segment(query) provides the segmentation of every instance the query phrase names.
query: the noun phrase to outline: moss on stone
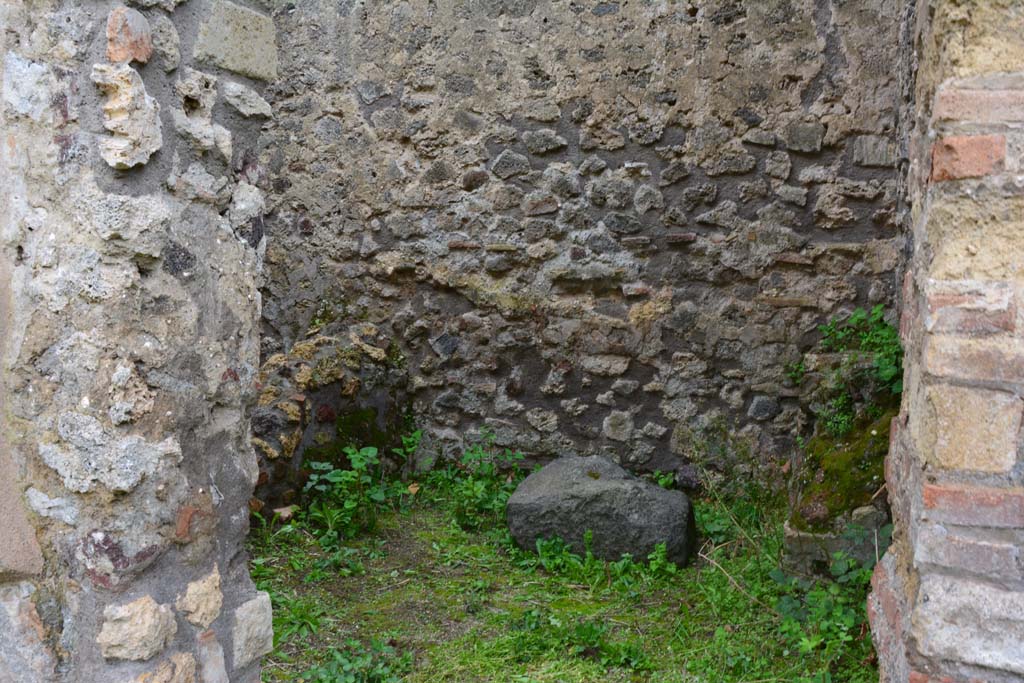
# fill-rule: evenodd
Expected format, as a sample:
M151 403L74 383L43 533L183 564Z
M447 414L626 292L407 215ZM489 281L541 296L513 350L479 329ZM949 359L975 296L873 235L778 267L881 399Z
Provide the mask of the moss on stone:
M806 444L804 461L796 476L797 495L790 522L794 528L802 531L829 532L835 519L845 513L869 503L884 481L884 460L888 452L890 422L899 410L891 405L877 418L862 416L848 435L838 439L826 433L818 434Z

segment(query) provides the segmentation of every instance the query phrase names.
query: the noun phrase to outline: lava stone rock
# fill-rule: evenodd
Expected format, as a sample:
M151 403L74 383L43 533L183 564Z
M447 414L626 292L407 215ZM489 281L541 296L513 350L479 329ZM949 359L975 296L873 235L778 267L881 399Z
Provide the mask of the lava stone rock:
M667 490L636 477L612 462L600 457L565 457L554 461L525 479L510 498L507 508L507 518L512 536L521 548L534 550L538 539L561 538L578 554L585 553L584 536L588 529L593 534L591 550L597 558L617 561L626 552L636 560L645 560L658 543L665 543L669 560L681 565L686 563L693 551L696 535L691 503L682 491Z

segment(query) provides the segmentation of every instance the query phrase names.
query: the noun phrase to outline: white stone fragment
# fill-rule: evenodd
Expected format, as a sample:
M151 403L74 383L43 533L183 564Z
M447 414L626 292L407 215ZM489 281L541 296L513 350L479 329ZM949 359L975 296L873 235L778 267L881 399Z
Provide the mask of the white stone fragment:
M246 224L261 215L265 209L265 201L263 192L256 187L242 180L235 188L228 214L231 225L236 228Z
M159 103L146 92L145 86L139 74L127 64L97 64L93 66L92 79L109 97L103 107L104 115L104 127L114 134L101 140L101 155L108 165L118 169L127 169L147 162L152 155L162 147L162 135Z
M271 117L273 112L270 104L252 89L237 82L228 81L224 85L222 91L227 102L241 114L246 117L258 116Z
M46 464L58 472L67 488L77 492L89 492L98 483L113 491L131 491L147 476L157 471L163 459L169 459L176 465L182 458L181 448L174 436L157 443L149 442L142 437L134 435L124 437L106 432L98 420L88 415L72 412L63 412L58 419L58 433L67 448L45 442L39 446L40 455Z
M26 491L26 498L29 506L39 515L57 520L69 525L74 525L78 516L78 509L74 501L66 498L52 498L33 486Z
M165 72L172 72L180 65L180 40L179 35L173 23L167 17L160 15L155 15L151 21L152 27L152 40L154 50L161 60L161 64Z
M223 648L217 640L214 632L210 630L199 634L197 651L199 663L200 680L204 683L230 683L227 674Z
M218 136L212 117L217 95L216 85L217 77L189 68L184 68L180 79L175 84L175 90L180 99L180 106L172 110L172 119L177 132L192 143L197 150L206 151L214 148L218 143Z
M50 70L46 65L28 60L13 52L8 52L4 59L4 65L2 97L7 109L18 115L24 116L36 121L41 121L48 110L51 96L51 85L52 79Z

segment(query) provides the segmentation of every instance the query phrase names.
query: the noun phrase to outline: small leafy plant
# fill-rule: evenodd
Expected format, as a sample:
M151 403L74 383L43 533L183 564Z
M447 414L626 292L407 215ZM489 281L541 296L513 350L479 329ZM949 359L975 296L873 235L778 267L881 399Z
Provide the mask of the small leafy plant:
M902 391L902 350L897 329L885 320L885 309L881 304L868 311L858 308L846 320L833 320L819 327L822 336L818 346L824 351L844 354L843 360L831 374L823 387L823 394L816 412L820 424L827 434L838 439L848 436L854 429L861 416L875 418L884 412L883 406L890 404Z
M400 683L412 664L412 655L408 653L399 653L393 645L373 639L367 647L356 640L348 640L344 649L332 649L324 663L312 667L301 674L300 680L309 683Z
M307 519L318 532L318 536L325 547L336 548L343 539L352 538L362 532L371 531L375 528L379 508L399 495L399 488L383 479L377 448L373 447L354 448L346 446L344 453L349 463L349 469L343 469L326 462L313 462L308 464L312 470L304 491L313 493L315 498L308 508Z
M771 576L784 591L775 604L781 618L779 632L793 650L802 657L818 651L826 662L834 662L847 653L855 640L862 639L866 628L866 618L863 603L871 575L871 567L861 565L844 552L833 553L830 569L833 581L813 581L788 576L779 570L772 571Z
M519 468L524 455L507 449L498 450L493 447L493 437L485 436L484 440L467 449L458 464L431 473L428 483L439 492L450 504L457 524L468 531L495 527L503 522L507 503L523 476Z
M513 628L516 634L515 648L521 662L554 651L564 652L571 657L589 659L598 663L606 670L615 667L640 672L652 669L651 660L635 642L622 642L611 639L611 629L607 623L582 618L568 624L555 615L543 609L531 609L525 613Z
M879 303L869 311L858 308L845 320L833 320L819 327L822 336L820 343L822 349L831 352L859 352L859 356L870 360L872 369L872 379L893 394L900 394L902 390L902 359L903 353L897 329L885 320L885 307Z

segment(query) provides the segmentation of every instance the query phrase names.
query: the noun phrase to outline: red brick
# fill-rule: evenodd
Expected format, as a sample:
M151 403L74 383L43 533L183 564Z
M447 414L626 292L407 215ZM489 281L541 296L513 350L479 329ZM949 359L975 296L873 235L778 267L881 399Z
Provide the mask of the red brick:
M878 617L883 618L889 630L897 634L903 632L901 601L894 588L892 578L888 570L888 564L880 562L876 565L871 577L871 587L881 613L876 613L872 623L873 630Z
M934 116L935 120L974 122L979 123L1008 123L1024 121L1024 90L980 90L949 88L939 92L936 98Z
M953 485L926 484L923 488L923 500L926 518L936 521L967 526L998 528L1024 528L1024 489L1017 488L1009 489Z
M1006 154L1006 141L1003 135L977 135L975 136L951 136L940 139L933 145L932 164L932 181L936 182L986 176L1001 171L1004 165Z
M905 602L901 594L902 586L898 578L890 574L895 560L889 553L876 566L872 576L872 590L867 599L867 614L878 658L879 667L882 680L893 681L906 680L908 668L905 643L903 637L904 632L903 615L905 611Z
M902 288L901 303L901 312L899 324L899 334L901 340L906 347L910 339L910 336L915 326L917 310L916 290L913 275L909 268L904 275Z

